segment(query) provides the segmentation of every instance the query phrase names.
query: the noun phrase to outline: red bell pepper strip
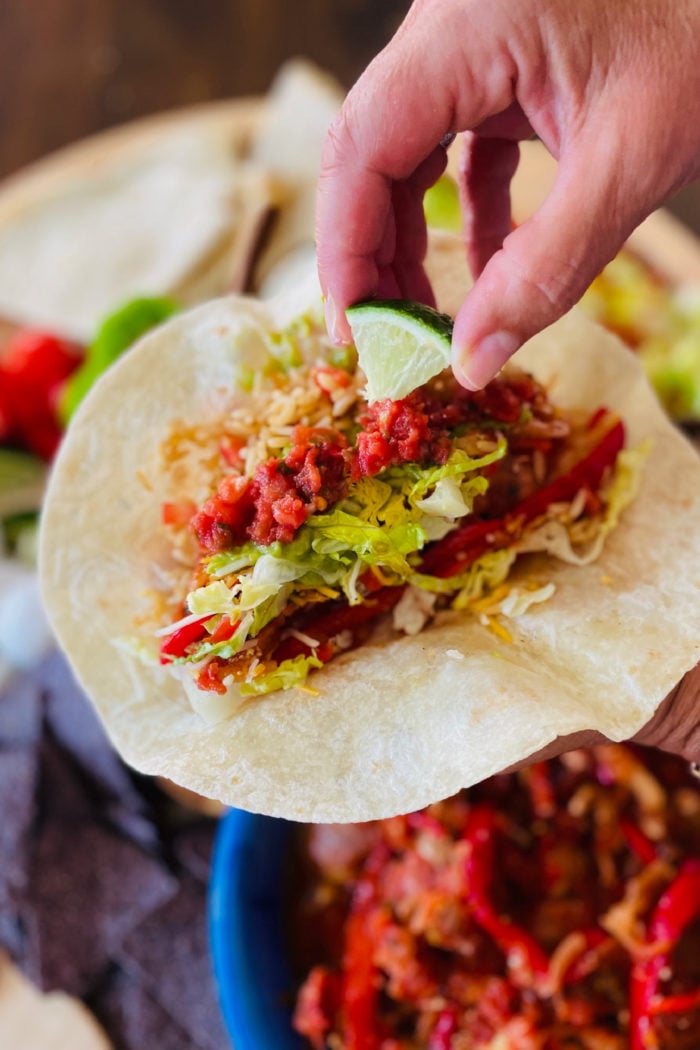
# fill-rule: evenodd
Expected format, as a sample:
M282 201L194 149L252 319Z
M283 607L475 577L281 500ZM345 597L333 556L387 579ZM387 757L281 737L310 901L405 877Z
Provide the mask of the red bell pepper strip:
M662 971L668 966L671 952L688 925L700 915L700 859L690 859L682 864L675 878L659 899L649 922L647 939L650 946L659 948L650 956L637 960L632 968L630 995L630 1050L654 1050L659 1045L652 1028L653 1006L656 1000Z
M465 523L450 533L443 539L432 543L421 560L420 571L429 574L446 577L465 570L487 551L500 549L512 541L512 536L505 532L505 519L495 519Z
M524 525L545 513L549 506L555 503L570 502L582 488L598 491L607 468L611 467L624 446L625 432L623 423L617 420L591 451L570 470L522 501L503 518L466 523L432 545L422 560L421 571L445 578L465 570L487 551L501 549L510 545Z
M650 1015L655 1016L671 1013L686 1013L692 1010L700 1008L700 988L697 988L692 991L664 997L659 997L651 1000L649 1004L648 1011Z
M229 640L234 634L240 624L240 619L232 621L228 617L224 616L214 632L212 634L210 640L213 644Z
M318 649L311 647L295 637L288 637L279 644L273 655L273 659L278 662L294 658L299 655L309 655L313 650L318 653L322 646L327 646L327 660L333 655L333 647L328 644L332 638L346 630L351 632L380 615L390 610L399 600L404 590L403 586L394 587L386 586L372 594L371 598L360 604L351 606L344 603L334 603L333 608L329 608L330 603L321 603L313 614L304 616L297 621L289 620L286 627L296 627L319 643Z
M525 930L516 924L499 916L490 897L490 890L494 880L494 839L497 828L497 815L494 807L483 803L472 810L464 834L470 848L467 860L467 899L477 923L491 936L506 957L513 983L530 988L534 977L544 977L550 968L548 956L534 938Z
M201 640L206 636L207 632L204 624L212 618L210 613L197 620L183 626L165 638L160 648L160 663L165 664L170 663L175 659L185 656L187 648L192 644Z
M620 829L629 847L633 852L645 866L649 864L658 857L657 850L655 845L637 825L629 819L623 818L620 822Z
M676 877L660 898L653 913L649 929L651 940L655 942L677 942L685 929L700 913L700 859L689 859L682 864Z
M343 962L342 1008L344 1023L344 1050L379 1050L380 1037L375 1025L378 1003L378 973L373 960L373 945L369 922L372 905L362 902L351 911L346 923Z
M562 502L570 502L582 488L589 488L593 493L599 489L605 472L613 465L620 451L624 448L625 436L624 424L617 419L595 447L581 460L565 474L555 479L548 485L534 493L519 504L507 517L511 519L523 517L528 522L544 513L551 504Z

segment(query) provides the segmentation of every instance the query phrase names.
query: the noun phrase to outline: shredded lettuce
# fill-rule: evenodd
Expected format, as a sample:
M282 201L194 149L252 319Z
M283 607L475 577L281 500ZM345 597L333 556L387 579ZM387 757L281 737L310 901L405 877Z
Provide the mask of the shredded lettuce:
M290 584L283 587L275 594L260 603L252 610L249 631L249 637L256 637L265 626L279 615L287 604L293 586Z
M485 492L488 484L484 477L474 478L468 490L469 502L465 499L465 486L452 477L446 477L437 481L431 495L416 501L416 505L426 514L452 519L463 517L471 512L475 495Z
M458 592L452 604L455 609L464 609L472 602L482 597L486 592L494 589L506 579L516 558L516 552L510 548L485 553L465 571L446 578L420 573L413 573L410 578L410 583L422 589L438 594L447 594Z
M267 674L252 679L248 682L240 683L239 688L241 696L259 695L283 689L290 689L304 681L308 675L311 669L323 667L323 662L313 654L309 656L300 655L292 659L283 661Z
M241 570L255 564L264 551L252 543L247 543L230 552L225 552L214 555L206 560L206 571L208 575L219 578Z
M523 615L534 605L548 601L554 595L556 588L552 581L540 587L526 588L514 587L510 589L508 594L500 601L498 608L500 614L509 618L515 618Z
M235 632L229 639L216 643L205 640L188 656L172 661L176 663L197 663L206 658L218 657L222 659L230 659L241 651L246 640L252 618L249 614L247 617L242 618Z
M290 322L284 329L266 334L266 342L272 361L278 370L285 372L300 366L308 355L304 352L311 343L316 341L326 327L319 312L311 310Z
M406 556L421 549L425 542L425 533L417 522L409 520L399 524L376 524L348 513L341 509L336 509L327 514L315 515L306 522L304 528L312 531L311 547L317 553L341 560L350 556L353 561L358 557L364 564L380 566L403 578L411 572Z
M271 554L263 554L254 565L253 570L240 578L240 592L236 603L240 609L252 609L276 595L279 590L287 584L299 579L306 571L304 566L293 560Z
M471 457L463 450L457 449L452 452L445 464L431 468L420 468L411 463L392 468L387 473L403 472L413 474L416 478L415 483L407 496L411 503L420 500L443 479L462 477L466 474L483 469L502 459L507 451L507 440L499 435L495 449L480 457L475 458Z
M649 438L634 448L623 449L618 455L612 477L605 490L604 497L606 504L602 528L605 536L618 525L622 512L635 498L639 490L644 465L651 451L652 444Z
M236 612L235 597L235 591L229 588L223 580L218 580L212 583L194 590L190 592L187 598L187 605L191 614L199 617L207 615L213 616L219 614L235 617Z

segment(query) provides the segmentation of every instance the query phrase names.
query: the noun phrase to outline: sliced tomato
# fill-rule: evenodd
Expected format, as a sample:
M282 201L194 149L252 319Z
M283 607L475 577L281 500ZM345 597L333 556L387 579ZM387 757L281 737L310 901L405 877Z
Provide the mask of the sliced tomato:
M51 458L60 440L62 431L55 411L61 386L81 362L82 349L75 344L47 332L27 329L20 331L10 339L0 360L0 383L4 403L1 409L10 419L6 427L7 435L45 459Z

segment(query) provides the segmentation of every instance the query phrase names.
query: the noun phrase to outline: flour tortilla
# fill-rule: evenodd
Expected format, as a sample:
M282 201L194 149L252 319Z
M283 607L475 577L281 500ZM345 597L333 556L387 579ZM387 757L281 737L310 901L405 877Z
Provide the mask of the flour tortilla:
M305 257L313 247L313 217L318 167L327 127L343 100L340 85L304 60L285 62L265 98L218 102L138 121L65 149L4 184L0 193L0 316L19 324L41 325L82 342L91 340L102 318L133 296L171 294L184 307L236 290L279 285L277 270L293 252Z
M371 644L337 659L309 680L318 695L297 688L259 699L224 724L207 725L192 711L176 682L161 667L147 667L113 643L134 633L134 616L157 561L167 556L160 528L160 503L169 496L157 469L157 449L175 419L195 423L230 401L240 361L253 362L260 349L260 329L281 327L308 302L308 289L268 305L232 298L202 306L148 336L100 381L80 409L56 463L43 520L41 563L45 601L60 641L123 757L140 771L160 775L227 804L299 820L356 821L405 812L444 797L526 757L561 734L594 728L619 741L640 730L672 687L700 657L700 459L665 418L634 357L613 337L574 312L523 348L519 361L550 386L553 399L564 407L609 405L625 418L632 447L649 437L653 443L638 496L596 563L581 568L548 562L545 574L557 585L553 599L511 622L514 643L504 643L469 615L462 614L419 635ZM446 269L444 284L447 300L456 295Z
M179 124L164 123L145 135L136 128L120 149L98 140L74 157L71 151L20 181L9 183L0 197L0 314L19 323L41 325L81 341L90 341L102 317L133 296L170 294L186 305L244 287L253 251L267 217L280 196L274 181L262 168L244 159L235 135L236 118L233 109L227 125L215 117L197 120L184 116Z

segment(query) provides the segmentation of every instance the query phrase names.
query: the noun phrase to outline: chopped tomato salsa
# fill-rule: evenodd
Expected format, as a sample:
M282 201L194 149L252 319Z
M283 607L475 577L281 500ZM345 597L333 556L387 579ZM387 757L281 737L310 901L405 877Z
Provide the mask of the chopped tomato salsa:
M319 825L308 828L298 847L304 876L292 908L292 927L301 981L294 1018L295 1028L315 1050L420 1050L680 1050L697 1050L700 1027L700 787L679 759L629 746L605 745L495 778L416 814L360 825Z
M542 388L531 376L517 374L497 379L484 391L470 393L446 376L431 387L421 387L400 401L381 401L367 407L358 419L355 438L334 427L294 426L284 455L269 458L258 466L250 478L241 473L225 474L216 491L191 518L192 528L203 551L210 553L236 547L250 540L265 547L275 542L290 542L307 519L318 510L324 510L346 496L350 482L374 476L389 467L410 462L425 466L444 464L454 446L454 434L459 428L486 422L488 427L512 426L531 417L549 421L554 413ZM241 462L241 446L228 438L222 441L221 454L227 466L236 468ZM318 384L333 378L337 369L315 369L314 380ZM545 438L543 449L550 452L553 442Z
M237 473L225 475L219 483L217 491L192 518L192 527L204 551L214 552L237 546L250 540L266 547L275 541L290 542L298 529L314 511L325 508L345 495L347 488L345 464L346 440L341 432L333 429L296 426L292 432L289 449L283 457L269 459L258 466L251 479Z

